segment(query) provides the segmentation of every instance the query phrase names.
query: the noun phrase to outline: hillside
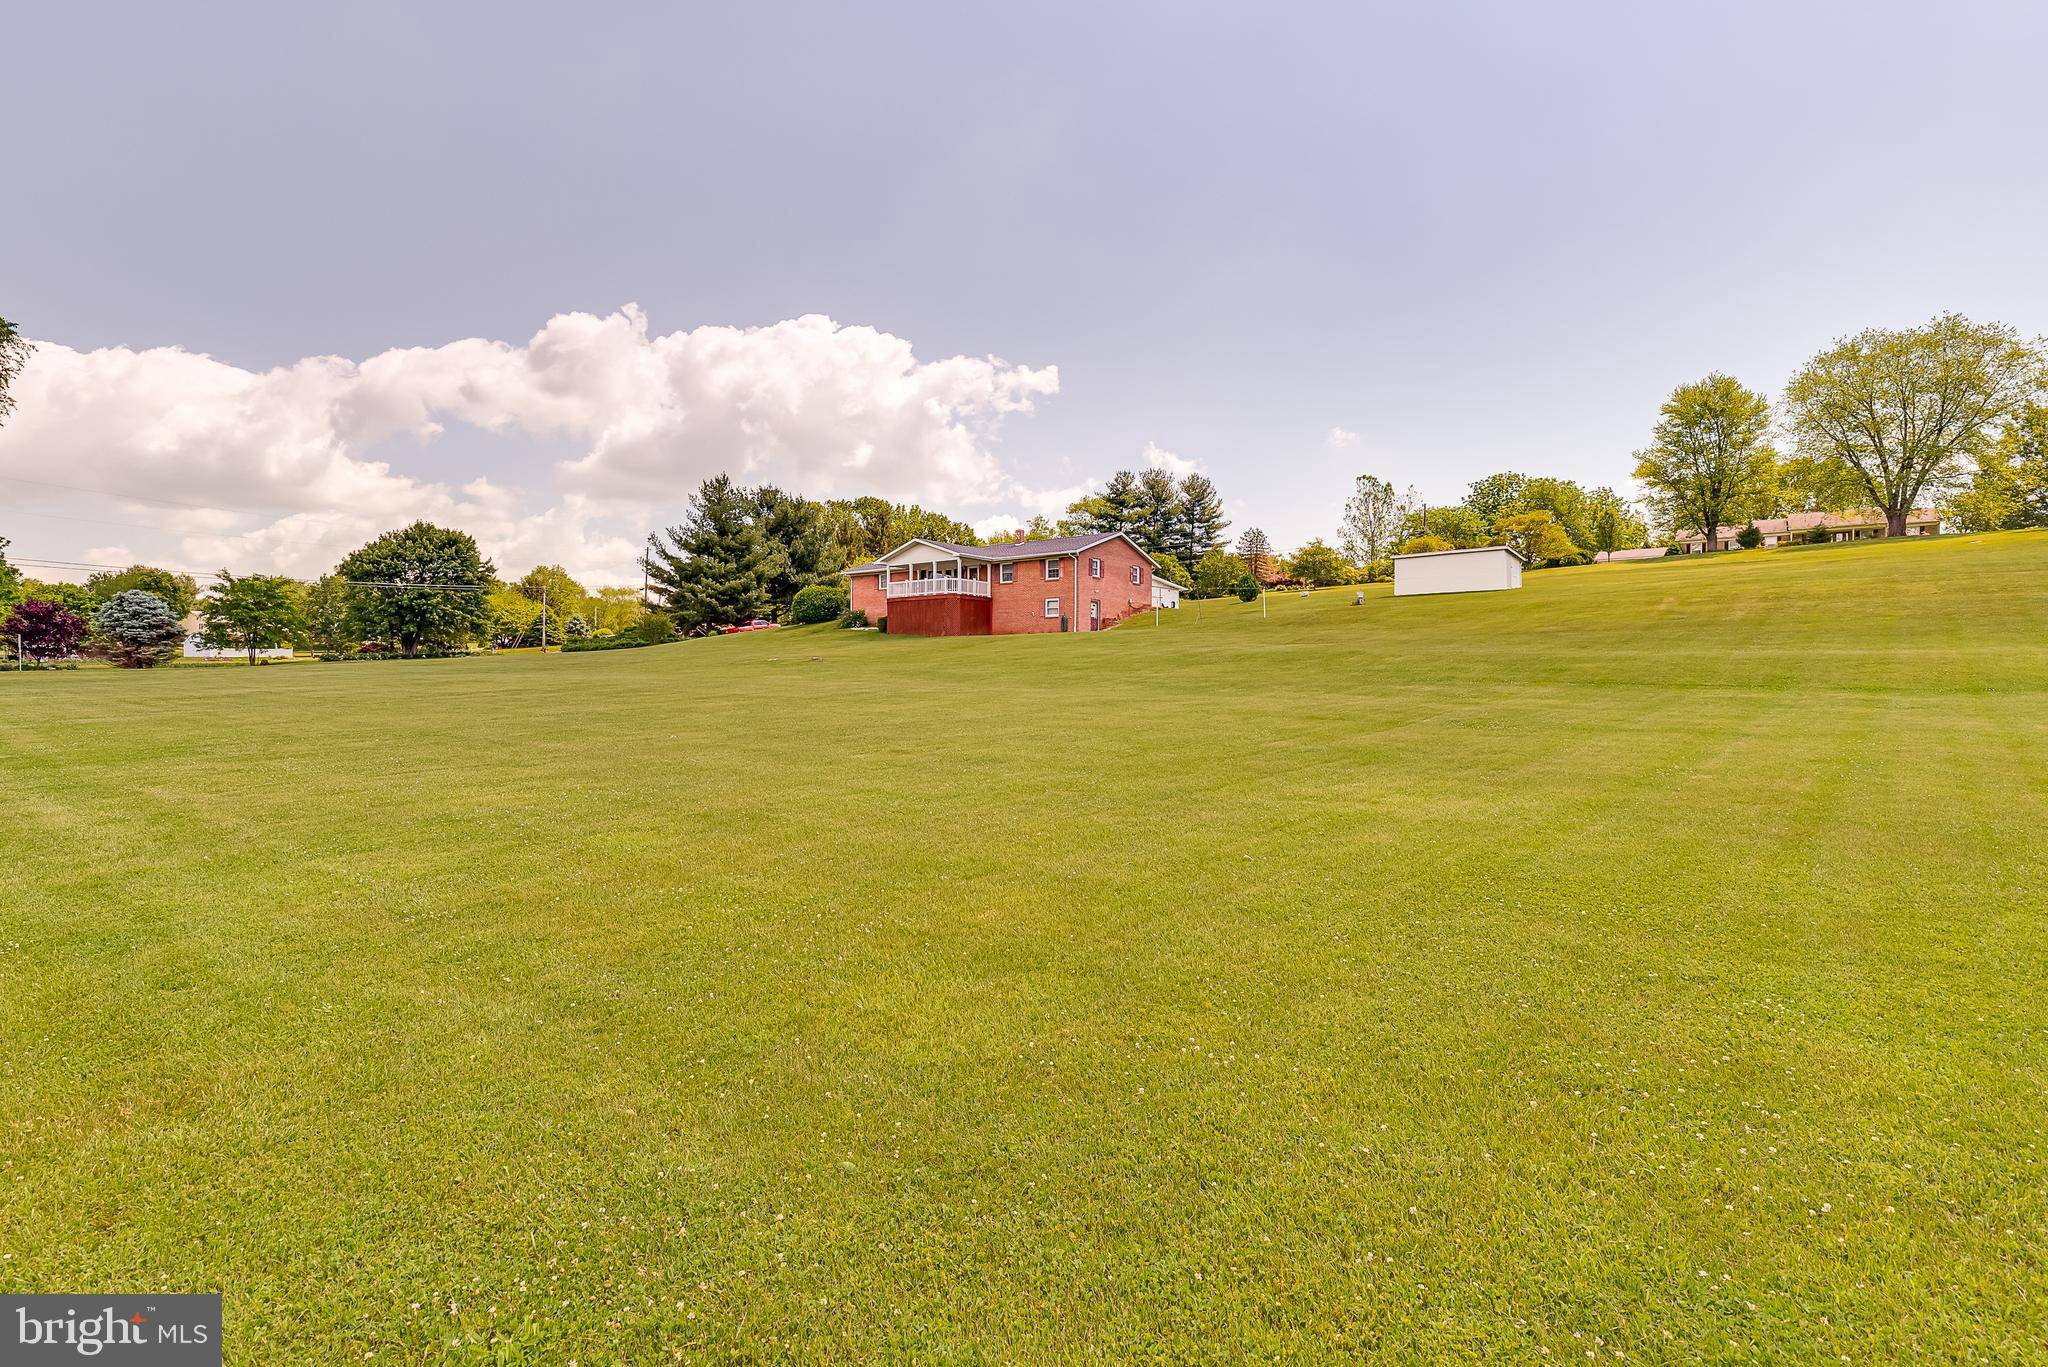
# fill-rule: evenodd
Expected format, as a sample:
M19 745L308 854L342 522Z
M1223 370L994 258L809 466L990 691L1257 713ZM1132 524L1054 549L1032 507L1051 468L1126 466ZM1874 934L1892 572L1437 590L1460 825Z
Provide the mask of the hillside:
M632 1362L738 1356L1215 1358L1352 1355L1799 1359L2048 1355L2042 1300L2048 827L2048 534L2020 533L1544 571L1519 593L1394 601L1385 588L1201 605L1092 636L917 640L812 628L614 653L405 663L0 676L0 763L10 801L7 913L0 920L0 1247L10 1288L221 1287L241 1360Z

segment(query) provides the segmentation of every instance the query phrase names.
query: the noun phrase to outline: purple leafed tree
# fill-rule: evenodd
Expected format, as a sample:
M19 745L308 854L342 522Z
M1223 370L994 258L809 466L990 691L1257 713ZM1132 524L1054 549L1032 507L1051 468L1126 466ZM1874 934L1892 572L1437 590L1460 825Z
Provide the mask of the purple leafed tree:
M18 604L0 626L6 645L12 649L18 642L21 654L30 661L42 661L72 655L88 628L84 619L58 605L38 600L27 600Z

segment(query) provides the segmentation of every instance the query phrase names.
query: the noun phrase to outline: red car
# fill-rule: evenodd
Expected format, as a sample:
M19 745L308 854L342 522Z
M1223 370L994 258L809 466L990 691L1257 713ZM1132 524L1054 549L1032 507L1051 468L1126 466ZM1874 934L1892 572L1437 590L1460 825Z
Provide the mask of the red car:
M776 628L779 624L769 620L756 618L742 624L734 626L728 626L721 628L721 634L730 634Z

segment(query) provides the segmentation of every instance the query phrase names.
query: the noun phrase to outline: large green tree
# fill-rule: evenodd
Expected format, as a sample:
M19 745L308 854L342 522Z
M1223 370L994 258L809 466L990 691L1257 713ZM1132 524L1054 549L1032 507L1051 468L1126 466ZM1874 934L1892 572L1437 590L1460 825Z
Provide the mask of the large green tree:
M1401 500L1391 482L1364 473L1356 478L1352 495L1346 502L1338 538L1344 551L1354 562L1364 565L1386 558L1390 553L1398 535L1403 509Z
M2014 418L1993 446L1977 458L1970 480L1949 503L1947 515L1959 531L1986 531L2048 526L2048 405L2033 404Z
M1636 453L1635 477L1651 490L1652 500L1674 532L1699 529L1712 550L1714 531L1730 518L1748 515L1748 505L1772 479L1775 456L1765 440L1772 420L1767 399L1728 376L1718 373L1677 387L1663 405L1650 447Z
M846 552L835 539L824 506L769 485L753 490L754 518L768 553L765 573L769 596L778 613L786 613L792 608L796 594L812 584L840 584L839 572L850 563Z
M1839 341L1810 360L1789 382L1784 399L1799 453L1820 460L1839 460L1857 473L1872 503L1886 515L1888 534L1903 535L1908 515L1928 493L1940 493L1964 476L1968 462L1988 451L1999 428L2040 397L2048 379L2041 345L2000 324L1979 324L1951 312L1920 327L1901 330L1872 329Z
M300 585L285 577L265 575L235 576L224 570L199 605L204 618L200 637L210 648L243 650L253 665L260 650L279 648L292 641L303 625L299 602Z
M349 583L350 614L362 635L396 643L407 656L422 650L460 647L487 630L491 620L487 597L496 572L469 534L422 521L380 536L343 559L335 572Z
M5 551L10 542L6 537L0 535L0 611L4 611L22 599L23 578L18 569L8 562Z
M1648 528L1628 500L1612 488L1602 487L1587 495L1589 540L1585 544L1585 549L1604 553L1641 547L1647 543Z
M1249 570L1243 561L1226 550L1215 548L1208 552L1194 567L1189 585L1191 598L1216 598L1232 591L1238 582L1249 576Z
M1235 555L1242 561L1253 578L1262 585L1273 583L1279 578L1280 568L1268 537L1260 528L1250 527L1240 536L1235 547Z
M1575 563L1584 559L1580 549L1565 532L1552 513L1544 509L1532 509L1500 518L1492 525L1496 543L1512 548L1532 567L1548 564Z
M1338 553L1317 537L1311 540L1284 561L1284 570L1288 578L1313 586L1331 586L1346 583L1352 576L1352 569Z
M1442 549L1470 549L1492 544L1491 527L1469 508L1462 505L1439 507L1413 505L1402 515L1396 545L1403 546L1419 538L1431 538L1445 543Z
M321 654L340 655L351 653L360 646L362 634L350 611L350 591L346 580L340 574L329 574L304 585L300 597L301 618L294 644Z
M564 638L564 625L567 619L580 613L589 598L586 590L560 565L536 566L512 586L514 591L544 610L535 614L537 632L543 645L550 641L558 642Z
M648 579L680 627L736 625L761 615L770 607L768 550L754 520L755 504L751 495L722 474L706 480L693 500L686 521L650 536L643 564Z
M1231 525L1224 513L1223 502L1213 482L1205 475L1191 472L1180 481L1180 495L1165 548L1185 565L1196 566L1212 551L1224 547L1224 531Z
M191 575L139 564L119 571L104 572L92 575L86 580L86 589L98 600L103 602L124 591L137 589L153 594L164 601L180 619L192 611L199 600L199 586Z
M1500 472L1470 483L1463 505L1475 515L1482 525L1490 527L1500 519L1526 510L1531 506L1527 499L1529 480L1518 472Z
M32 347L28 340L21 335L16 325L4 318L0 318L0 420L6 417L14 411L13 384L26 364Z
M1101 491L1084 497L1070 504L1059 524L1061 534L1076 535L1090 533L1133 532L1139 521L1142 499L1138 478L1131 470L1123 469L1115 472Z

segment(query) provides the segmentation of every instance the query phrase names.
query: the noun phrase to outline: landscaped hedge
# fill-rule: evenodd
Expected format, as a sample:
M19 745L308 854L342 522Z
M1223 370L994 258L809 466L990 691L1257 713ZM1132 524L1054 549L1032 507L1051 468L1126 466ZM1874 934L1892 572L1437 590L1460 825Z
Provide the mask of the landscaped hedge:
M321 662L350 663L402 660L469 658L477 652L464 650L423 650L410 655L394 652L368 652L352 654L322 654L317 657Z
M848 608L849 593L845 586L829 584L813 584L800 589L794 596L789 620L796 624L815 624L833 621Z
M597 637L566 642L560 648L563 653L581 653L595 651L641 648L666 642L649 641L629 632L623 632L609 637Z

